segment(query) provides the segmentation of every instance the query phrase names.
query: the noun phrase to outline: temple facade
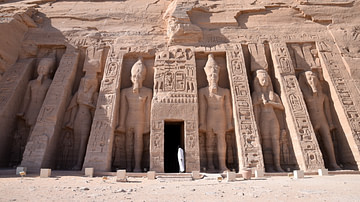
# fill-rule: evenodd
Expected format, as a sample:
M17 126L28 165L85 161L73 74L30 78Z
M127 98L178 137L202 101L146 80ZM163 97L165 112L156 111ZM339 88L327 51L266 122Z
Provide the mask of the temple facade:
M37 171L41 168L50 168L60 170L79 170L90 167L98 171L114 171L118 169L125 169L130 172L144 172L150 170L158 172L179 172L177 155L179 147L184 150L185 171L218 172L229 170L257 169L267 172L286 172L298 169L309 171L325 168L332 170L358 170L360 164L360 17L356 14L360 8L360 3L356 1L283 0L279 2L268 1L262 2L161 0L152 2L127 0L102 2L64 1L0 1L0 74L0 167L24 166L30 171Z

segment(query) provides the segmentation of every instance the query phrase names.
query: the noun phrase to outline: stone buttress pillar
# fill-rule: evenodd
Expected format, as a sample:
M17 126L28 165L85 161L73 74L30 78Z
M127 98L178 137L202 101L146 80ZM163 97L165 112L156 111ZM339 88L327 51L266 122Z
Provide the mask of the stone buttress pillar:
M285 109L286 119L292 143L297 161L300 169L306 171L314 171L321 168L324 168L324 162L309 116L305 102L297 79L295 75L295 70L286 43L271 43L270 46L274 68L275 76L279 83L281 90L281 98Z
M319 57L322 64L324 79L328 82L330 90L331 96L333 100L336 112L339 118L339 121L344 131L345 135L357 164L358 168L360 168L360 97L359 92L347 70L344 64L340 54L337 50L333 42L328 42L323 41L315 43L319 52Z
M83 168L89 167L93 168L97 171L111 171L112 150L114 138L114 131L117 125L117 116L118 106L120 99L120 91L121 73L123 57L128 51L121 51L120 48L112 46L109 51L106 62L103 79L102 79L95 113L91 128L91 130L86 153L84 160Z
M243 52L241 45L232 47L228 47L226 53L227 65L232 97L233 113L237 146L240 171L243 168L253 168L261 170L264 170L264 165L262 152L259 135L255 120L251 96Z
M23 159L20 166L26 167L31 171L38 171L40 168L45 167L49 168L54 166L51 164L55 161L54 154L59 134L60 134L62 124L68 98L71 94L72 87L73 85L78 64L79 54L75 49L68 47L64 55L63 55L52 82L39 113L36 124L30 136L23 155Z
M13 138L12 134L15 127L16 121L16 115L20 107L27 88L27 85L32 76L34 69L35 59L28 59L24 60L21 60L16 63L10 68L5 72L0 81L0 166L9 166L7 165L10 155L11 147L11 143Z

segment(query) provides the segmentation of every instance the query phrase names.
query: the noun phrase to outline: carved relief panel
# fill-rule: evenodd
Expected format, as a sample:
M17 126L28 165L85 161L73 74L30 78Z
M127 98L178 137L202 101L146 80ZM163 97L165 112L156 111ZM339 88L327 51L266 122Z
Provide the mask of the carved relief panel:
M360 96L353 82L351 82L350 76L341 60L341 56L335 52L336 48L334 44L326 41L321 41L316 43L316 47L319 52L319 56L323 69L323 73L324 79L328 82L329 86L329 90L333 101L334 102L335 110L339 118L339 123L342 129L346 135L346 142L348 142L350 148L358 169L360 166L360 145L360 112L359 108L360 104L359 99ZM349 161L344 158L340 160Z
M245 168L256 168L262 170L264 169L263 157L261 150L260 140L253 111L253 106L252 104L247 72L245 64L244 54L241 45L236 45L232 47L228 47L226 54L227 56L227 70L228 68L233 103L235 132L237 145L239 164L240 169Z
M193 49L188 47L184 47L176 46L157 53L155 58L154 75L154 93L151 110L151 124L150 147L150 170L154 170L158 172L167 172L164 165L165 161L164 154L164 150L166 142L164 141L166 134L164 133L167 123L174 122L184 125L184 131L180 138L183 138L184 145L179 145L185 152L185 168L187 173L193 170L200 170L198 134L197 130L198 120L197 113L193 113L198 111L197 104L197 93L196 74L195 57Z
M199 129L200 147L201 161L201 167L203 171L211 172L229 170L238 170L238 163L234 130L233 115L230 88L226 63L225 50L221 52L206 53L200 52L196 54L197 72L197 82L199 89Z
M60 140L62 146L57 148L58 150L58 157L57 168L64 169L72 169L77 170L81 169L86 150L92 122L93 120L97 101L100 82L103 72L104 62L103 58L104 50L103 48L95 47L88 47L84 52L84 61L79 64L78 77L73 88L73 93L66 109Z
M272 43L270 46L274 67L275 76L278 80L282 92L281 97L284 104L286 116L287 116L286 120L289 125L289 129L295 153L300 169L309 170L315 170L324 166L322 156L316 140L315 135L306 107L300 88L295 75L295 71L291 57L287 47L285 43Z
M49 88L51 84L58 65L65 50L63 46L62 48L39 48L37 59L36 67L30 80L27 84L26 91L22 96L21 101L22 101L18 108L18 112L16 114L16 123L15 128L13 132L13 143L12 147L11 152L10 166L16 166L21 162L23 153L29 136L31 133L37 121L37 117L42 114L40 114L40 110L47 94Z

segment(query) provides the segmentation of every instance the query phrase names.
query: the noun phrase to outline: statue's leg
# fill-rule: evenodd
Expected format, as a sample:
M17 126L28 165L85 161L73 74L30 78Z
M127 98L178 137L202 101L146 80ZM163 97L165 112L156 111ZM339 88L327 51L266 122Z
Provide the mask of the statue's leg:
M214 164L213 165L214 148L214 142L215 138L214 137L214 133L209 131L207 132L206 133L206 149L207 157L208 171L212 172L215 171Z
M284 172L280 165L280 128L278 126L274 126L272 129L272 133L271 135L272 139L272 143L273 159L274 164L275 168L278 172ZM274 125L276 125L275 123Z
M226 164L226 141L225 132L221 132L223 133L216 134L217 138L217 148L219 164L219 168L220 172L223 172L228 170Z
M125 136L126 142L126 171L131 172L132 170L132 164L133 148L133 139L134 133L132 131L128 130L126 130L126 138Z
M143 152L143 130L139 129L138 128L135 132L134 137L134 147L135 159L135 163L134 172L142 172L141 165L142 158Z
M274 172L273 163L274 163L273 158L272 143L272 139L270 131L270 128L266 127L261 127L262 148L264 159L265 168L267 172Z
M323 125L320 129L321 138L322 138L326 152L328 157L329 163L329 169L336 170L341 170L341 168L337 165L335 155L334 148L329 127Z
M77 162L74 168L72 169L76 170L80 170L82 167L84 156L85 158L86 149L90 133L90 128L87 127L89 126L81 125L74 128L74 132L75 136L78 135L80 136L80 147L78 155Z

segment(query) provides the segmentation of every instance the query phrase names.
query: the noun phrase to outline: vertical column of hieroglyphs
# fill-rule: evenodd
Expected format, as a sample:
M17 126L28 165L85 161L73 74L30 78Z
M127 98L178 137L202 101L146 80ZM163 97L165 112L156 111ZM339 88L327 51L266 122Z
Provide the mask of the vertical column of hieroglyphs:
M73 84L75 79L75 75L78 63L79 53L74 49L68 47L61 60L53 80L49 89L38 116L36 124L30 136L24 152L23 159L21 165L28 168L28 170L36 170L42 167L49 167L53 151L56 146L56 138L60 130L68 98L69 98Z
M110 171L111 167L112 147L113 146L114 130L116 126L116 104L119 103L120 91L120 82L123 56L126 52L119 49L113 46L111 46L108 54L104 71L104 75L101 84L96 109L89 139L85 158L83 168L88 167L92 167L98 171Z
M19 61L5 72L0 82L0 166L6 166L7 161L9 154L10 149L9 145L11 145L12 132L16 118L16 114L26 90L26 86L33 73L34 59L28 59Z
M355 86L351 81L352 80L345 67L342 61L340 53L332 52L337 50L334 44L323 42L316 43L317 48L319 51L319 56L322 63L324 77L329 84L330 89L332 98L335 105L335 109L339 117L340 123L345 133L346 137L358 166L360 167L360 102L359 100L360 96Z
M235 130L238 152L239 163L240 169L245 168L256 168L262 170L264 169L263 159L258 131L255 122L251 97L245 64L244 57L241 45L229 47L226 53L227 59L227 67L229 75L233 106L233 113L235 125Z
M154 87L154 94L152 102L151 115L150 160L150 169L159 172L164 172L164 121L169 120L173 120L184 121L184 132L186 171L190 172L194 170L200 170L198 128L197 86L196 77L195 55L191 48L181 47L172 47L167 50L156 54L155 64Z
M150 169L151 171L164 172L164 121L162 120L151 120L151 124L150 143Z
M275 76L278 80L281 88L281 98L284 104L287 123L295 153L300 169L307 171L319 169L324 167L323 159L315 135L300 88L295 73L295 71L286 43L272 43L270 46L274 67Z

